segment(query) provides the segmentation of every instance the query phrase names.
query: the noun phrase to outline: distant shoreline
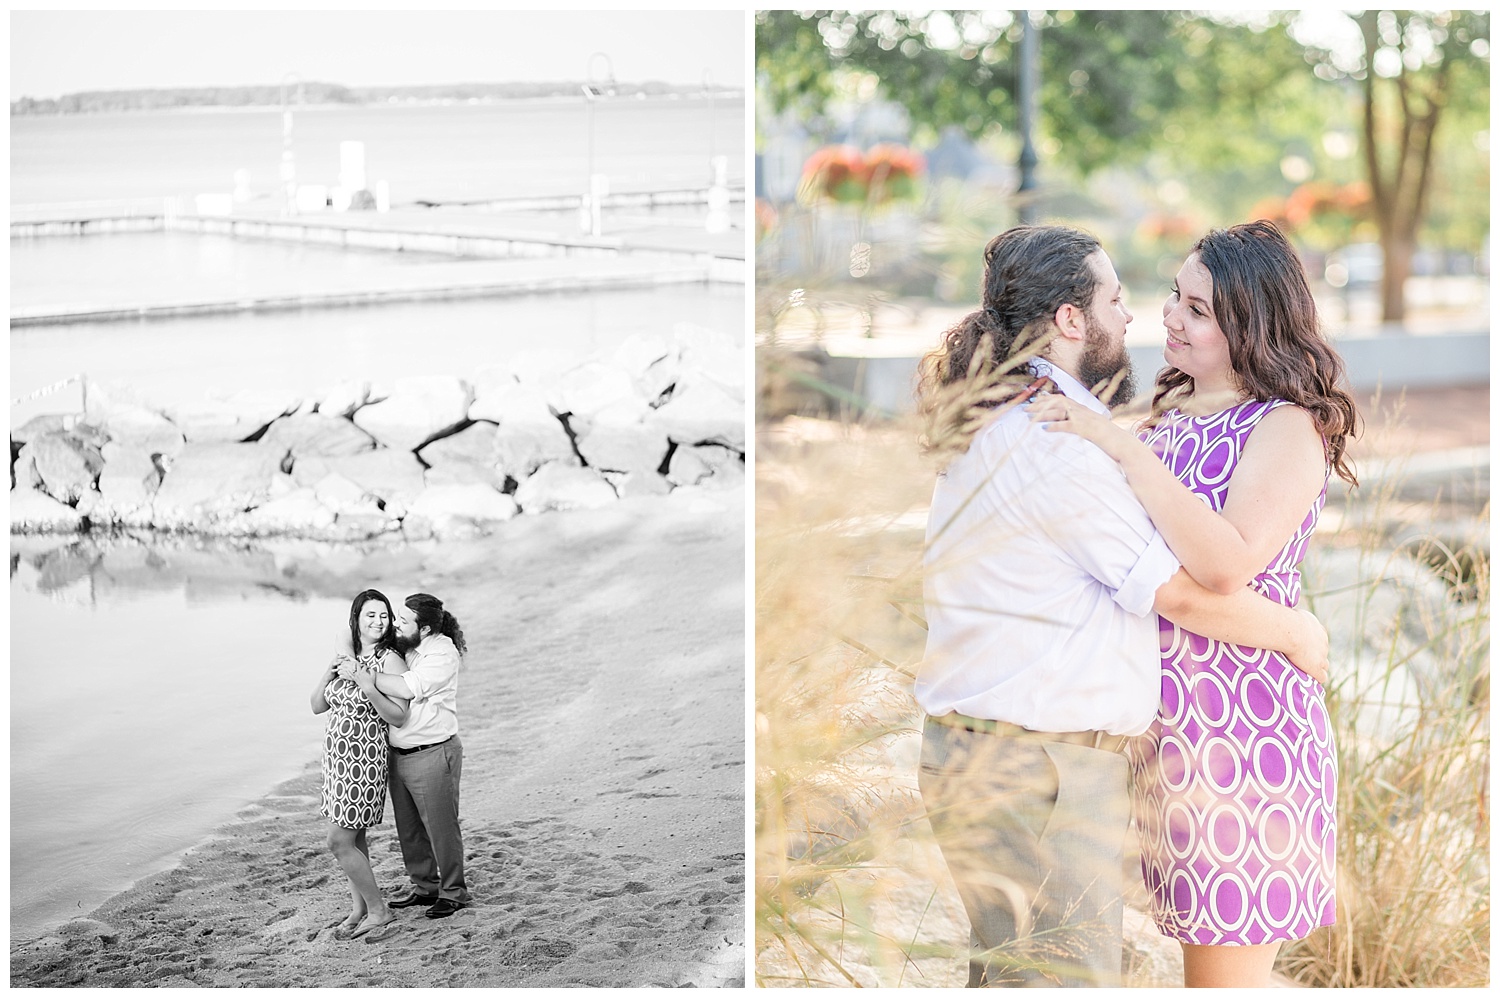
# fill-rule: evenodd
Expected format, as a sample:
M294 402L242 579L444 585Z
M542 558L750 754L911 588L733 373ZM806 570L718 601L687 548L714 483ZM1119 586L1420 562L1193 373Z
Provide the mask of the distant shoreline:
M175 111L195 113L280 110L287 105L299 110L359 107L489 105L521 101L579 101L584 82L565 83L460 85L439 87L386 87L346 88L338 85L307 83L300 86L301 97L283 102L280 86L92 91L40 99L23 96L10 103L11 117L42 117L88 114ZM688 100L743 98L743 88L649 83L611 83L611 100Z

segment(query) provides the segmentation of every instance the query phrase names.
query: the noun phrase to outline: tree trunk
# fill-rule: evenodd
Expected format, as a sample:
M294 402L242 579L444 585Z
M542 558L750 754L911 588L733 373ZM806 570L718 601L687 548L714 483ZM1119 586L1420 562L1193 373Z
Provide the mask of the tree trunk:
M1383 232L1381 239L1383 254L1383 271L1381 281L1381 299L1382 321L1386 323L1403 323L1406 313L1404 292L1406 279L1410 275L1415 248L1414 241Z

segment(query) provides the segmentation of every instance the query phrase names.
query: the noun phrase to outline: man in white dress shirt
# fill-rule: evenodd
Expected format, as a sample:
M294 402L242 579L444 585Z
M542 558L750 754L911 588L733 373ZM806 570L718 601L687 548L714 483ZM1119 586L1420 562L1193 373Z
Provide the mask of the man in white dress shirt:
M1125 841L1130 820L1124 738L1144 732L1156 713L1160 692L1159 613L1201 635L1284 652L1310 673L1326 669L1327 635L1311 615L1277 605L1247 589L1230 597L1211 594L1187 577L1131 491L1117 465L1092 444L1070 433L1047 433L1016 404L982 426L940 476L932 500L924 562L929 644L914 692L927 717L919 777L922 799L971 921L969 986L1118 986L1121 973ZM1027 376L1050 376L1059 391L1102 414L1109 411L1089 389L1113 381L1112 403L1124 403L1134 389L1123 339L1130 315L1110 259L1091 235L1061 227L1017 227L997 236L987 248L983 307L947 332L943 347L928 357L922 392L925 403L974 375L973 354L984 350L1002 365L1018 342L1047 342Z
M421 592L408 597L395 615L396 644L407 660L408 671L399 674L381 673L374 680L381 691L410 701L408 723L387 733L391 751L388 783L403 859L414 889L403 899L389 902L391 908L424 906L428 918L446 918L471 901L464 877L464 849L459 820L459 794L464 750L459 739L456 704L457 678L466 646L459 624L436 597Z

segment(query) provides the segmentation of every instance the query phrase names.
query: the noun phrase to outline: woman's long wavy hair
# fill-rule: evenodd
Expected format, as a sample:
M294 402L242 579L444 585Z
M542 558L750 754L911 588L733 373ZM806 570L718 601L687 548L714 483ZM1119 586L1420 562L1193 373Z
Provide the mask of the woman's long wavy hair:
M1284 399L1308 411L1324 440L1326 460L1339 477L1354 486L1358 481L1346 456L1347 440L1359 432L1359 419L1353 396L1340 385L1345 380L1344 362L1323 336L1315 305L1298 254L1274 223L1262 220L1209 232L1191 249L1211 276L1214 315L1227 340L1231 366L1241 388L1255 400ZM1193 392L1193 378L1168 365L1157 377L1148 425L1155 424L1166 411Z
M1061 305L1072 304L1086 310L1092 308L1099 281L1088 259L1102 248L1097 239L1087 233L1061 226L1016 226L994 237L984 249L985 266L979 306L946 331L938 347L924 356L919 366L917 393L919 410L925 421L923 444L929 452L950 455L963 452L995 408L1003 404L1031 379L1027 362L1041 355L1050 340L1051 322Z
M352 602L349 620L353 650L356 657L360 656L363 652L359 626L359 617L365 604L372 600L377 600L386 606L388 617L385 632L375 643L375 650L395 650L394 614L391 604L387 597L378 590L368 589L359 593Z
M442 601L429 594L419 593L406 597L405 606L412 611L418 628L427 627L431 633L447 635L461 654L466 653L466 644L462 631L453 615L445 610Z

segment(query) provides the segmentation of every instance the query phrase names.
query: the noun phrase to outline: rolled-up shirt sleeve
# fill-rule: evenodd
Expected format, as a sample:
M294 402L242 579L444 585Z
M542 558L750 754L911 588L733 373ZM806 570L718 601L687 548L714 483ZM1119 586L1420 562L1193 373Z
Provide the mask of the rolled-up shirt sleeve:
M1172 577L1181 565L1159 533L1154 536L1114 593L1113 599L1121 608L1134 615L1141 616L1153 612L1156 591Z
M411 691L413 700L422 700L441 690L452 683L460 665L460 658L455 650L445 648L419 654L413 667L402 675Z

